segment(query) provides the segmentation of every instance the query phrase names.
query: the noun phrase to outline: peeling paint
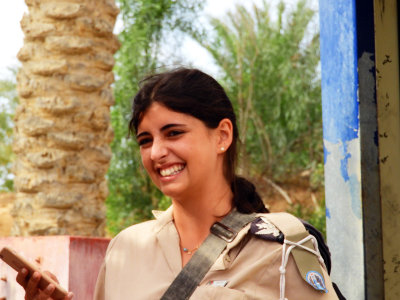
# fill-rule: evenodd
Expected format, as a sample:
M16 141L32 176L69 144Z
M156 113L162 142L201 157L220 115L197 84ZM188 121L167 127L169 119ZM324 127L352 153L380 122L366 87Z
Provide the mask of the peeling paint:
M332 255L334 277L333 279L343 291L346 291L345 295L350 299L364 299L364 281L349 281L348 278L358 278L364 274L363 263L364 263L363 252L363 234L361 208L361 193L360 170L359 159L360 161L359 137L343 144L342 142L334 143L325 140L324 144L329 154L326 159L325 168L326 177L325 181L327 221L327 234L328 242ZM346 171L342 170L341 161L346 161Z
M340 161L340 167L342 176L345 182L347 182L349 179L348 170L348 159L351 158L351 154L347 152L347 147L345 143L343 146L343 157Z
M342 0L336 1L320 1L320 10L321 30L321 39L320 44L321 50L322 82L323 122L323 131L324 139L332 143L350 141L358 137L359 122L358 115L358 103L352 99L358 99L357 94L357 48L351 41L356 41L355 12L354 3Z
M326 148L324 144L323 146L324 156L324 165L325 165L327 157L330 153Z
M360 117L360 107L365 99L365 92L370 96L367 100L374 99L375 80L371 75L374 70L374 58L367 49L373 48L373 37L371 46L370 37L373 36L373 21L372 27L358 26L356 16L364 16L363 12L372 19L373 7L371 2L359 0L355 1L342 0L328 1L319 0L320 24L321 72L324 152L325 184L327 227L327 237L332 256L332 271L331 276L343 292L347 299L358 300L366 300L365 261L365 251L364 247L361 169L361 136L365 137L365 127ZM365 90L359 87L359 72L367 74L372 80ZM359 71L359 56L363 50L366 70ZM376 137L372 142L375 146L378 142ZM376 127L371 132L376 131ZM389 60L386 65L390 64Z
M326 218L330 219L331 217L330 211L328 207L326 207Z

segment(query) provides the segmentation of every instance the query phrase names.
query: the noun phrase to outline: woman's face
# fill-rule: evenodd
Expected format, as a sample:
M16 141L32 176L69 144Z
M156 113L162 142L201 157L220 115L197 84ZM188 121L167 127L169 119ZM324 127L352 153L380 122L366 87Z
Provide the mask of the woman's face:
M189 115L173 111L167 108L164 105L154 102L145 113L138 127L137 134L137 139L140 146L140 151L143 165L154 183L164 194L173 198L180 197L189 197L204 190L204 185L209 183L212 179L214 174L222 173L221 171L223 159L219 143L220 137L217 130L207 128L202 121Z

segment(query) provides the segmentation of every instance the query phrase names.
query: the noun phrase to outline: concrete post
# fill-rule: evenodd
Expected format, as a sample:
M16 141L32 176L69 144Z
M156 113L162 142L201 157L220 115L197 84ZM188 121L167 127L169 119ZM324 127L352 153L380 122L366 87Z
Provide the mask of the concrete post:
M384 276L384 291L385 299L400 299L400 175L400 112L399 89L399 58L398 27L398 13L399 9L397 0L374 0L375 40L375 54L377 81L376 89L378 110L379 146L380 191L382 210L382 240Z
M358 91L356 10L354 1L341 0L325 1L320 0L320 31L322 82L323 133L324 141L325 187L326 199L327 235L333 261L332 278L339 286L344 294L349 299L364 299L364 274L363 230L361 198L361 178L359 104Z
M398 25L396 1L370 0L346 0L324 1L320 0L323 127L324 134L327 229L328 241L332 254L333 264L332 277L348 299L399 299L400 293L400 261L398 253L400 238L400 187L398 183L400 176L400 139Z

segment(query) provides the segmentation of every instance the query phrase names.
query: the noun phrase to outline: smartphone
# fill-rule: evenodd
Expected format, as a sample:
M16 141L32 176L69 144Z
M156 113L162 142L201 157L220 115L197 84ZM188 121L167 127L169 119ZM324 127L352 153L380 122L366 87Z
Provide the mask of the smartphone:
M0 258L19 273L22 268L26 268L28 271L27 279L36 271L41 274L41 278L38 285L41 290L43 290L51 283L56 287L54 291L51 296L54 300L61 300L65 298L68 293L65 289L63 289L60 285L47 275L41 272L37 267L15 252L15 251L8 247L4 247L0 252Z

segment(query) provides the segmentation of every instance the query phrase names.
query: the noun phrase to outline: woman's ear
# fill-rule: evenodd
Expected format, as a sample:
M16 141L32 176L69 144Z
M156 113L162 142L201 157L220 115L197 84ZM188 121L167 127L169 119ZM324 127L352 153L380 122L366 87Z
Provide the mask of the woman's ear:
M232 142L233 138L233 128L232 121L227 118L223 118L220 122L217 128L216 128L218 136L217 144L218 148L218 152L223 153L229 148Z

